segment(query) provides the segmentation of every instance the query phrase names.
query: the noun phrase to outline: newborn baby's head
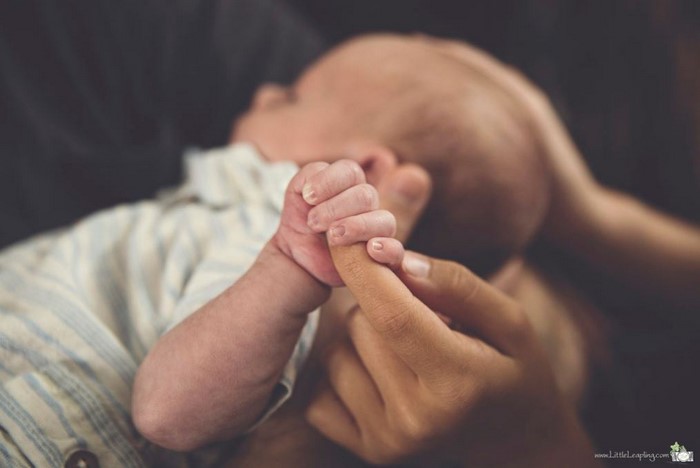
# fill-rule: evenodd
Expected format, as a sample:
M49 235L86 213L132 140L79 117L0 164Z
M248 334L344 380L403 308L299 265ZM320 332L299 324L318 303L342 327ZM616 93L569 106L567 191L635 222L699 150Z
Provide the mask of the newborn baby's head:
M370 35L349 41L332 50L307 69L290 88L267 84L258 90L250 110L237 121L231 140L251 142L270 160L292 160L300 164L320 160L355 159L365 168L370 182L375 183L398 162L414 162L427 169L433 180L433 197L408 246L432 256L454 259L481 273L492 271L506 259L523 248L532 237L542 221L548 202L548 185L545 170L537 156L536 145L524 120L511 101L469 66L421 38L392 35Z

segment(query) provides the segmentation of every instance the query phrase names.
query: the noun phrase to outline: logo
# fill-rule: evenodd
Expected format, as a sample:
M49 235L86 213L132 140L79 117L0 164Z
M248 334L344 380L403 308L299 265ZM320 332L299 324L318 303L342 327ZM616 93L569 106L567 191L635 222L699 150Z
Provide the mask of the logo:
M685 463L686 462L693 462L693 451L687 451L685 447L681 445L677 442L670 446L671 450L670 454L672 461L677 462Z

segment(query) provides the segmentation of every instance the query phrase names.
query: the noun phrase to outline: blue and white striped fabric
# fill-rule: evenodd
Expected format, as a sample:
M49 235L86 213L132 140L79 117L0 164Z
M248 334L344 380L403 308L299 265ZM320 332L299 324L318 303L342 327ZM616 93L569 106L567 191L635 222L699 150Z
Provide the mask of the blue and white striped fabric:
M164 454L143 440L133 428L130 417L131 388L136 369L152 345L165 332L238 279L246 271L277 227L287 184L298 168L292 163L268 163L259 158L252 146L239 145L186 156L186 182L182 187L154 201L147 201L98 213L65 230L46 234L0 252L0 467L59 467L75 450L87 450L97 455L102 467L136 467L164 461L183 467L187 463L173 454ZM287 398L312 343L319 313L311 314L280 382L284 389L280 400L271 404L268 414Z

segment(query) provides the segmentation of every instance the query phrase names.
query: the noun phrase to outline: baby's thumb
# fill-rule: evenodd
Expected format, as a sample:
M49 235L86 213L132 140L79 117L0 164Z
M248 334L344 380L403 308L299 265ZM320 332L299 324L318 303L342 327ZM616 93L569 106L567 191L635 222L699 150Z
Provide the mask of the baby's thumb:
M419 166L412 164L403 164L382 178L377 187L381 208L389 211L395 216L397 223L396 239L402 242L406 242L429 200L431 191L431 179L427 172Z

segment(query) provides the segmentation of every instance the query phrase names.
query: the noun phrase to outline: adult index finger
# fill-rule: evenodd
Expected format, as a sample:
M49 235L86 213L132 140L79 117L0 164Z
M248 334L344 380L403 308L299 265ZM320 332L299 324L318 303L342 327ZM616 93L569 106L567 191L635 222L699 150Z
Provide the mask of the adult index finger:
M341 277L354 296L372 326L400 358L420 377L428 377L441 374L454 353L452 332L438 316L417 298L390 269L373 261L366 252L364 243L347 246L330 247L332 259Z

